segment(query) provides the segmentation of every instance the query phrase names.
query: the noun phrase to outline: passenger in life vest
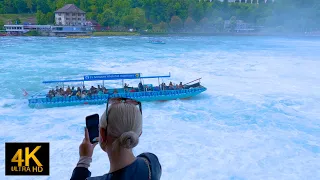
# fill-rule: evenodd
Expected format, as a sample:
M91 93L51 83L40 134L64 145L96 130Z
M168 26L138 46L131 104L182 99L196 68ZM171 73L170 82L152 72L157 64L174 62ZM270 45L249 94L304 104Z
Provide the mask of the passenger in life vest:
M86 92L84 90L81 95L81 98L85 98L86 96Z
M104 94L108 94L108 90L104 87L103 88L103 92Z
M79 89L76 94L77 97L80 98L81 98L81 91Z
M124 88L125 92L128 92L129 84L126 84L125 82Z
M174 89L172 82L170 81L169 85L169 89L172 90Z
M138 85L139 91L143 91L143 86L141 81Z

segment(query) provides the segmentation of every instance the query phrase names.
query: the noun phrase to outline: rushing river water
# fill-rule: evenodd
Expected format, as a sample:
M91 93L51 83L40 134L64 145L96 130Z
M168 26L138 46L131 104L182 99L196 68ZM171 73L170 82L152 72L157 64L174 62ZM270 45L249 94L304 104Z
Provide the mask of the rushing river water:
M169 180L228 179L232 180L255 179L286 179L290 180L301 179L320 179L320 40L308 38L244 37L162 37L168 44L148 44L148 37L107 37L84 39L50 38L44 37L0 37L0 84L1 88L0 103L0 173L3 179L69 179L79 157L78 147L83 138L83 128L85 124L85 116L95 113L102 113L106 105L79 106L42 109L30 109L21 89L25 89L30 94L42 91L50 86L40 83L44 80L53 80L67 78L73 79L88 74L131 73L141 72L145 75L166 75L170 72L172 77L164 82L184 83L202 77L201 82L209 90L191 99L162 102L151 102L143 103L143 132L139 144L134 150L135 155L147 151L155 153L159 158L163 168L162 179ZM5 142L50 142L50 177L4 177ZM90 168L93 176L106 174L109 169L108 158L97 145ZM121 82L112 81L105 85L120 87ZM145 83L157 83L157 80L145 80ZM139 81L127 81L131 85L137 85Z

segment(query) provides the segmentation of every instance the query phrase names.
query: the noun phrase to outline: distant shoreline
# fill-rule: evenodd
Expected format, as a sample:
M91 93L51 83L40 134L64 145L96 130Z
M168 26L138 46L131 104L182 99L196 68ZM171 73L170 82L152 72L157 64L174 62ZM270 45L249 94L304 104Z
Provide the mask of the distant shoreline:
M157 33L153 32L151 33L145 32L141 33L135 32L114 32L107 31L103 32L94 32L92 36L96 37L97 36L269 36L288 37L294 37L298 36L303 37L320 37L320 33L315 34L295 33L261 33L263 32L255 33L183 33L165 32Z
M296 33L143 33L139 35L156 36L277 36L281 37L290 36L296 36L313 37L320 37L320 33L314 34Z
M88 36L96 37L111 36L264 36L285 37L320 37L320 33L313 33L315 34L310 33L304 34L306 33L265 33L261 32L257 33L199 33L195 33L167 32L141 32L143 33L135 32L129 32L109 31L102 31L100 32L93 32L92 35L85 35ZM36 35L31 34L21 35L23 36L32 36L47 37L49 36ZM72 36L78 36L76 35L69 35ZM0 37L3 37L1 34L0 35ZM4 37L8 37L9 36L4 36Z

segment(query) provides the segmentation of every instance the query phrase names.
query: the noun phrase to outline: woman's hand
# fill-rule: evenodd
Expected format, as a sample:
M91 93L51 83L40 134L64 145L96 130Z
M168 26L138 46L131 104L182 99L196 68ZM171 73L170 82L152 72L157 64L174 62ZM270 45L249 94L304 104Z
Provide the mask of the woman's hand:
M98 143L91 144L89 136L88 130L89 129L85 128L85 137L79 147L79 153L81 158L81 156L92 157L93 153L93 151L95 147Z

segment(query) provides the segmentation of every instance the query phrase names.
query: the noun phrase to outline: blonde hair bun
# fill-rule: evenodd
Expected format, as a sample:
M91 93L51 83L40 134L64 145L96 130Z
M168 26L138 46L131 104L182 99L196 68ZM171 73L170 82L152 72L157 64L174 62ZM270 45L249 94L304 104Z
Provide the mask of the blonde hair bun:
M137 145L139 141L139 137L136 133L132 131L127 131L129 132L124 132L119 138L118 140L119 146L123 148L130 149L134 148L136 145L137 147Z

